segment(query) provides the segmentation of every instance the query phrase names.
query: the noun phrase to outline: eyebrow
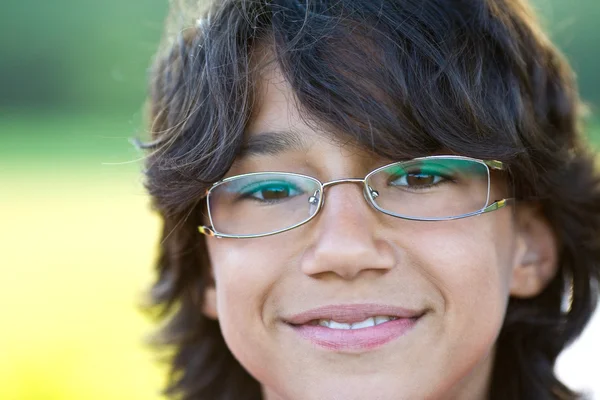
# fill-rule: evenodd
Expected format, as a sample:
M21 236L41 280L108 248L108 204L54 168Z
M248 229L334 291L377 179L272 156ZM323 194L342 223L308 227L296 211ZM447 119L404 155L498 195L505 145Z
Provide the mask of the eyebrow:
M262 132L249 136L242 145L237 158L265 155L276 155L286 151L299 151L307 149L308 146L299 133L295 131L270 131Z

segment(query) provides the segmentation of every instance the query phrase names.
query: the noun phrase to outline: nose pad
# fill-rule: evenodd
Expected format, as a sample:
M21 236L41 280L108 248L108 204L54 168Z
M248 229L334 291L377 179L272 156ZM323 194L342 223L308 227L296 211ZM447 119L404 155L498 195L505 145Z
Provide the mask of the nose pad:
M365 189L363 191L363 195L366 201L370 204L371 204L373 198L374 201L378 196L379 198L379 193L371 187L369 185L365 185Z
M319 205L319 201L322 201L321 208L324 204L324 199L325 198L321 199L321 192L320 190L316 190L313 195L309 197L308 201L310 205L309 211L310 215L314 215L316 211L316 209Z
M369 185L369 190L371 195L373 199L376 199L379 195L379 194L376 190L372 189Z

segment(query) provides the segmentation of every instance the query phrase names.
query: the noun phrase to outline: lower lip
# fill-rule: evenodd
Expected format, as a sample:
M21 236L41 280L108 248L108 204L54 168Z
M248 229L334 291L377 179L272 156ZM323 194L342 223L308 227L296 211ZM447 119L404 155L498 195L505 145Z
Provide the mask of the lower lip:
M401 318L370 327L358 329L333 329L317 325L307 325L291 326L300 336L318 346L329 350L340 351L357 351L372 350L408 333L416 324L420 317L414 318Z

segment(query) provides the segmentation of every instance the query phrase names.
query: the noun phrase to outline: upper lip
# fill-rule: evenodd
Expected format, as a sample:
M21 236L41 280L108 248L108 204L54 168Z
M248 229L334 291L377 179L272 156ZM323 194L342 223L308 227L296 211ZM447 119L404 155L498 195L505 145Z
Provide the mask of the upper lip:
M414 318L419 317L425 313L421 310L414 310L390 305L374 304L341 304L339 305L328 305L312 309L307 311L292 315L283 319L288 323L294 325L303 325L315 320L332 320L342 323L354 323L359 322L371 317L380 316L387 316L399 318Z

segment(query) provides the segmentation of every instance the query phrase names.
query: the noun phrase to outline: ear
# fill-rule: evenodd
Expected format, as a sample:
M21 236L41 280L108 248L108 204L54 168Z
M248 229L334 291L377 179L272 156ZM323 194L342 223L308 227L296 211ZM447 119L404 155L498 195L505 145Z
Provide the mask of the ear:
M555 234L550 224L541 211L539 207L525 205L516 210L516 248L511 281L510 294L518 298L531 298L540 294L556 274L558 269L558 242Z
M218 320L217 306L216 299L216 289L214 285L207 286L204 291L204 298L202 310L203 314L209 319Z

